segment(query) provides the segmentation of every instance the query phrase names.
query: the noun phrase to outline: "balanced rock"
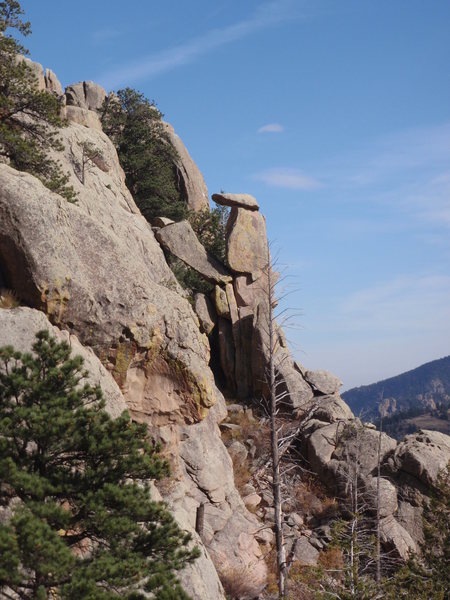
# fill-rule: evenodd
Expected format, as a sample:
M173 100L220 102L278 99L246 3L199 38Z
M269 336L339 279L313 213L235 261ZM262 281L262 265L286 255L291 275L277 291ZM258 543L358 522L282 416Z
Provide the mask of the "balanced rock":
M203 246L199 241L188 221L181 221L181 222L170 224L156 232L156 237L163 247L168 250L174 255L203 276L204 278L213 283L229 283L232 279L227 270L220 262L207 252Z
M223 206L236 207L244 208L250 210L259 210L259 205L254 197L248 194L238 194L220 193L216 193L212 195L213 201L218 204Z

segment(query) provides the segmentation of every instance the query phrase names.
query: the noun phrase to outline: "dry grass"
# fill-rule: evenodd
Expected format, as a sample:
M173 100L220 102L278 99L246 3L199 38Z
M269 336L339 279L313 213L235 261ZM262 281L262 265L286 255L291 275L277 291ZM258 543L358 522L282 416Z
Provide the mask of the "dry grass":
M254 417L251 411L247 410L242 412L229 415L228 422L239 426L239 429L233 430L227 430L222 433L222 438L225 443L232 440L237 440L243 442L247 440L251 440L256 449L256 458L270 452L270 431L269 426L265 423L261 423L257 417Z
M19 306L20 302L13 290L4 289L0 289L0 308L7 309L15 308Z
M235 486L239 492L242 497L243 493L243 489L245 485L249 483L251 476L250 467L248 459L246 459L243 461L238 459L233 462L233 469Z
M326 570L333 570L331 571L343 570L344 566L344 559L342 549L335 546L330 546L325 550L321 552L319 556L318 563Z
M217 569L219 577L227 595L230 600L236 600L253 598L259 595L261 587L257 579L251 566L239 567L233 567L228 565Z

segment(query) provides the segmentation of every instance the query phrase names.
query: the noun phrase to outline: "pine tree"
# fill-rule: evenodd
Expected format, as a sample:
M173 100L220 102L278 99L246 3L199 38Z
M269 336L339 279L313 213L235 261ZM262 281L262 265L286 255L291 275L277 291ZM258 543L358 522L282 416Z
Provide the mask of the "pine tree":
M67 185L68 177L61 170L59 163L49 157L49 150L62 148L56 132L63 124L60 117L60 101L52 94L38 89L36 77L31 68L20 55L27 54L27 50L13 37L5 32L13 28L25 37L31 33L30 23L22 20L23 12L18 1L6 0L0 3L0 156L9 161L11 166L21 171L26 171L38 177L47 187L71 201L75 201L75 194L72 187Z
M58 343L45 331L41 331L33 347L34 355L17 352L11 347L0 348L0 506L12 513L11 519L0 525L0 596L7 597L11 590L20 598L44 599L58 597L64 600L125 598L135 600L146 597L139 590L151 591L158 600L188 599L175 577L177 571L196 558L198 549L189 549L190 536L180 530L164 504L151 501L147 482L168 473L168 465L158 457L157 450L146 440L146 426L133 423L126 412L114 421L105 410L101 390L86 383L82 357L70 357L70 349L66 343Z
M101 117L103 130L112 140L116 147L121 165L126 174L126 184L143 215L149 220L158 216L164 216L177 221L184 219L187 215L187 210L178 190L174 166L177 154L170 142L162 121L162 115L153 103L149 101L140 93L130 88L126 88L108 96L102 108Z

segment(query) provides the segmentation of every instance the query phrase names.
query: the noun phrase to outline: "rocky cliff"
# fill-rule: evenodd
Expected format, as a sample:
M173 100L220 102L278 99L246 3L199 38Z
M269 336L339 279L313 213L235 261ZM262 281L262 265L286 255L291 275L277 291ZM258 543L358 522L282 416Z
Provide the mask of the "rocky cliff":
M248 403L264 393L264 376L268 361L267 329L271 313L268 296L268 273L272 278L264 219L254 198L243 194L217 194L213 199L232 208L227 228L227 267L207 254L187 222L172 223L162 219L159 227L152 227L140 214L126 186L113 144L103 132L97 113L106 93L91 81L69 86L64 94L67 125L60 133L64 149L57 157L78 195L74 205L48 190L36 178L0 163L0 285L13 291L22 307L0 310L0 345L11 344L22 350L29 350L36 331L45 328L70 342L75 353L83 355L92 380L101 384L112 416L127 407L135 420L147 423L151 435L160 442L172 466L172 478L153 493L164 498L182 527L192 532L202 557L181 576L185 589L197 600L225 599L222 582L244 572L248 584L240 597L255 597L263 591L267 573L264 555L271 545L270 480L261 464L254 463L245 503L235 485L232 460L238 447L232 437L222 437L221 430L237 430L241 425L229 424L228 408L215 380L225 379L227 394ZM282 329L277 327L277 379L283 391L283 420L304 459L334 494L345 497L352 460L361 460L360 478L363 489L374 488L378 432L358 421L339 395L340 379L324 371L309 371L291 358ZM450 458L450 438L431 432L423 432L398 444L383 434L381 448L383 479L383 541L404 558L421 538L421 504ZM326 518L307 524L302 514L285 522L295 559L311 565L327 542ZM180 159L176 167L184 183L186 203L195 211L207 206L207 191L202 177L177 135L167 126ZM211 297L197 294L192 307L167 264L163 250L169 250L215 286ZM40 86L52 93L64 95L56 76L33 62ZM80 178L84 143L93 144L101 158ZM204 526L199 537L195 531L198 507L204 506ZM246 457L252 450L252 439L239 441Z

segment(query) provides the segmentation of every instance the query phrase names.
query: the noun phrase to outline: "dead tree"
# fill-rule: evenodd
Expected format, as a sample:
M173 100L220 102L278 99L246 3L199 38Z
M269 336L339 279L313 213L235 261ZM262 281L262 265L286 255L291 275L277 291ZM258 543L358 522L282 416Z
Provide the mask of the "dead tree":
M267 272L267 294L268 310L267 314L268 340L268 377L269 399L269 417L271 441L272 475L273 480L272 485L274 508L275 532L277 559L279 598L285 598L287 594L288 574L286 549L283 532L283 521L280 464L280 444L278 422L279 405L285 393L277 394L278 387L276 370L277 364L278 336L276 334L276 327L273 310L275 303L274 283L270 253L268 249Z

